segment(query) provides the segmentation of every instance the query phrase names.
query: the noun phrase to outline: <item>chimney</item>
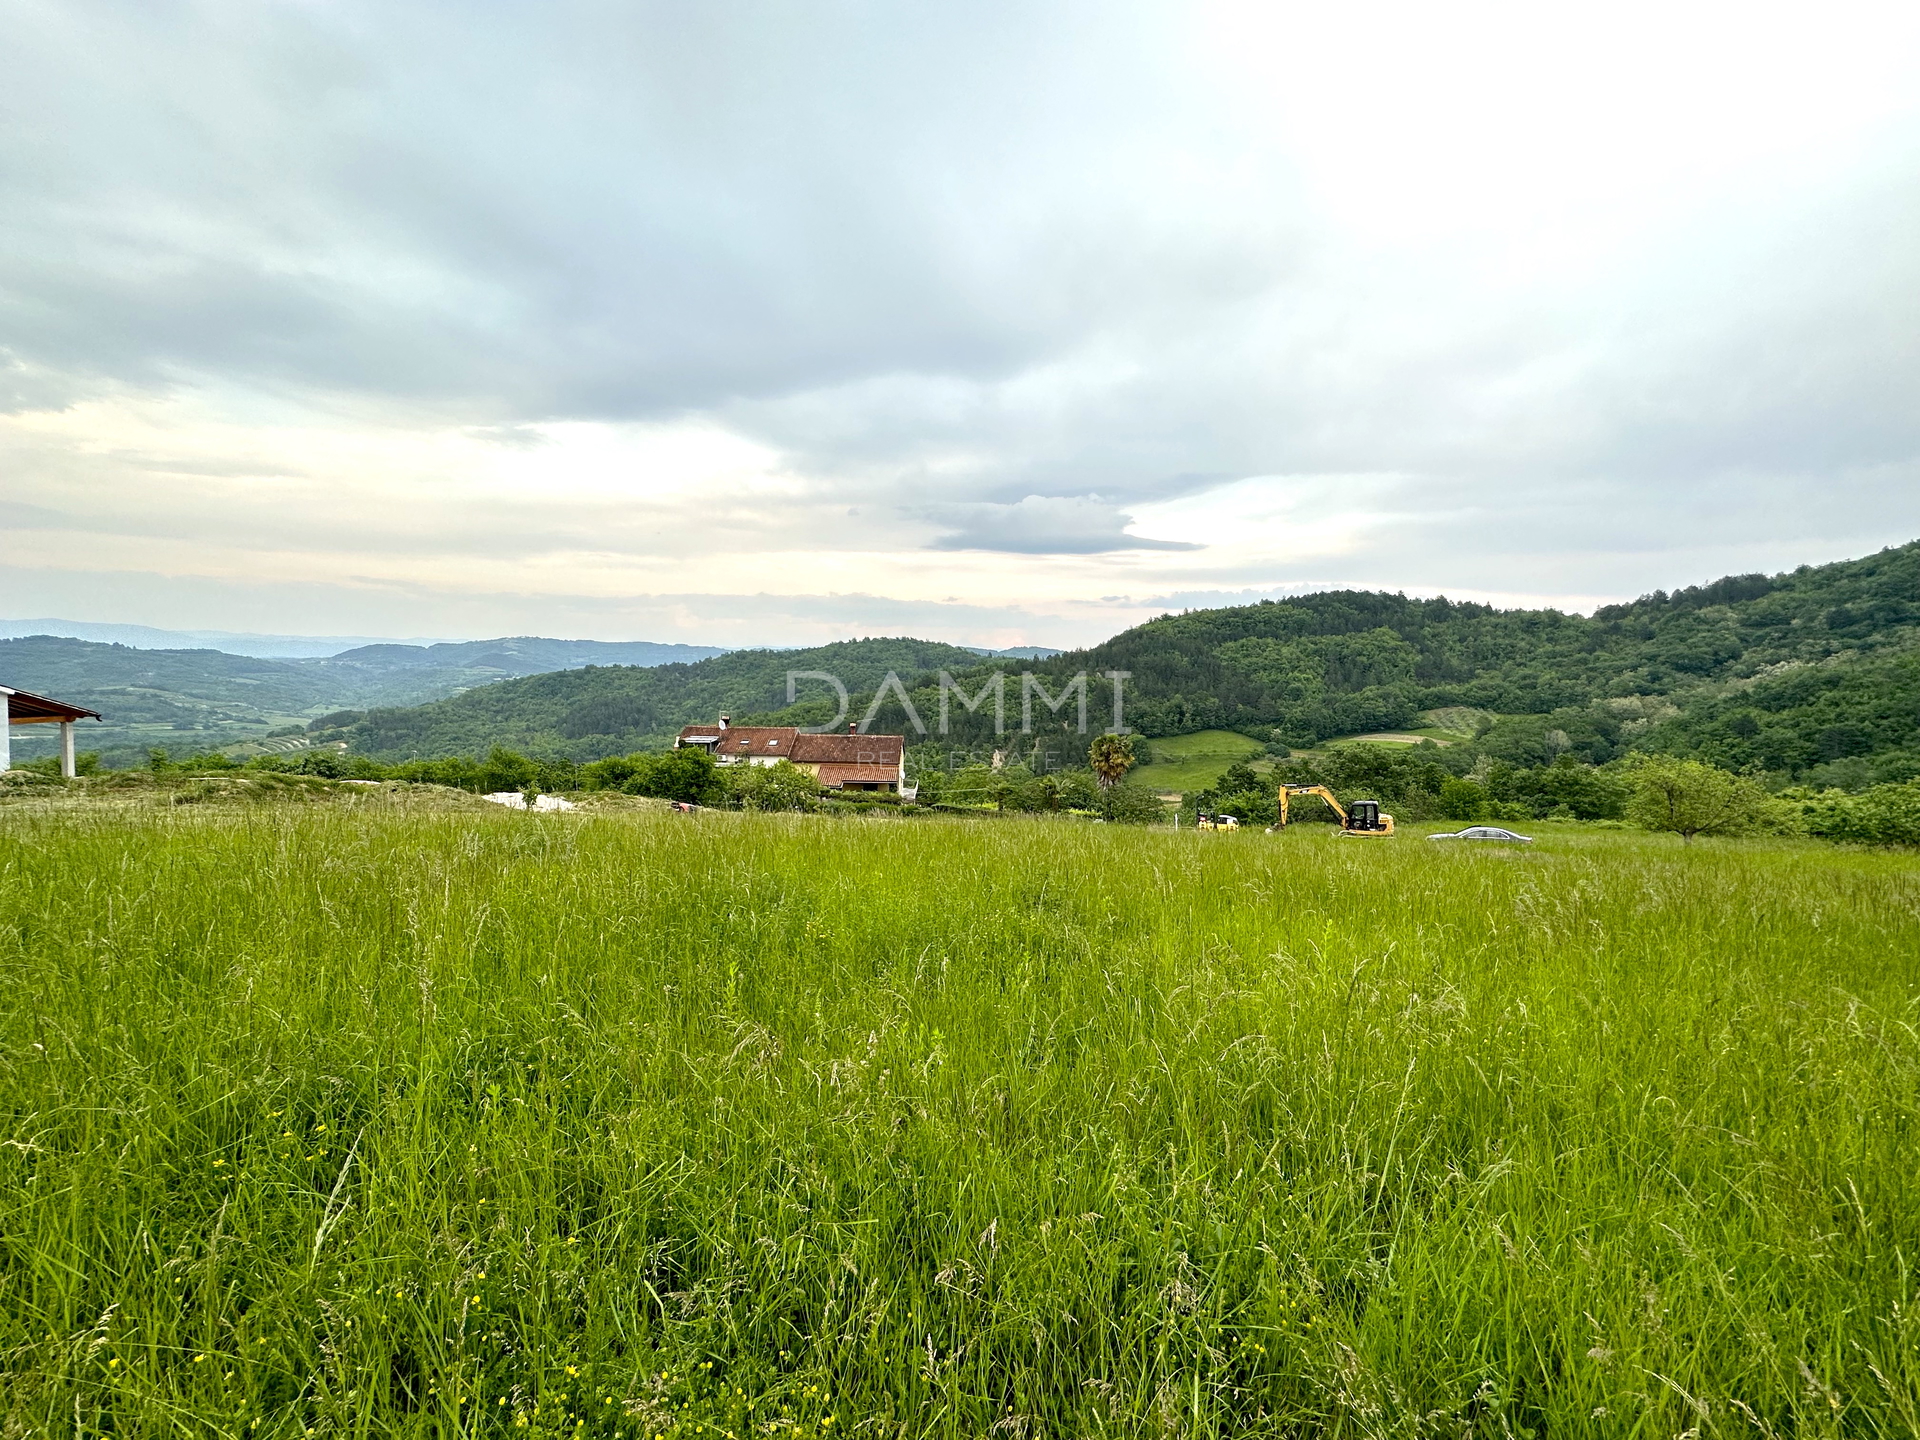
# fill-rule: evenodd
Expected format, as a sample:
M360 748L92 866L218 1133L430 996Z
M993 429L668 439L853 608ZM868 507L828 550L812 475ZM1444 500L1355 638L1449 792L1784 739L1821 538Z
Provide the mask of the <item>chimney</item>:
M858 726L856 722L849 722L848 731L849 735L856 735L858 732Z
M719 727L722 732L726 731L729 727L730 723L730 715L724 713L719 716Z

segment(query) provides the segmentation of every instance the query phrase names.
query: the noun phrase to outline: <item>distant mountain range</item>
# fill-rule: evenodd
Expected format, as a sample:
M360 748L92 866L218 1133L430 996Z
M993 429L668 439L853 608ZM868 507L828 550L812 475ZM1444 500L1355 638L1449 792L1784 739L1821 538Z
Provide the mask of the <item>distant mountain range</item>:
M107 723L83 726L82 744L114 764L138 760L154 745L179 751L226 748L279 750L304 746L312 722L331 713L419 706L504 680L589 667L636 669L697 663L729 653L721 647L651 642L611 642L524 637L469 641L347 643L351 637L288 637L226 632L180 632L137 626L51 620L0 622L0 670L0 684L66 699L102 711ZM965 665L984 657L1043 657L1061 653L1041 646L998 651L977 647L945 647ZM23 729L16 738L16 754L28 759L51 744L51 738ZM306 646L329 646L323 654L286 653ZM181 643L219 638L227 645ZM58 631L90 631L78 638Z
M393 637L284 635L213 630L168 630L143 625L76 621L53 618L0 621L0 639L46 636L80 639L141 649L214 649L235 655L260 658L325 658L361 646L396 643L426 647L443 641L438 637L397 639Z
M673 643L635 642L559 641L524 637L509 640L457 641L444 638L292 635L214 630L170 630L141 625L46 619L0 620L0 640L41 636L69 638L150 650L217 650L236 656L290 659L335 658L350 650L387 646L438 651L476 647L507 647L511 653L521 653L514 647L562 647L566 652L594 655L582 663L646 665L668 661L645 658L614 659L614 651L651 655L657 652L673 652L670 659L693 660L723 653L732 648ZM1028 646L999 649L964 646L980 656L1031 659L1061 655L1059 648ZM547 655L547 650L531 650L523 653Z
M380 642L321 657L266 658L207 648L153 648L45 635L0 640L0 683L84 704L106 716L106 724L84 726L80 743L113 764L140 757L153 745L181 751L264 744L267 749L289 748L315 718L339 710L420 705L505 679L589 665L635 667L702 660L725 653L717 647L641 642L576 641L529 637L420 645ZM25 729L16 736L15 753L28 759L52 741Z

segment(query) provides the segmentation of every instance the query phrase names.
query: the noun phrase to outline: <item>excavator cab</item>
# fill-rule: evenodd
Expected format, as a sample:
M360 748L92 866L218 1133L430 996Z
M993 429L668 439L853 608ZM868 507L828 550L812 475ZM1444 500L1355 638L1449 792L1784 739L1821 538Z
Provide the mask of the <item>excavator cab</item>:
M1348 823L1345 827L1349 832L1370 834L1381 833L1391 833L1391 822L1390 817L1383 822L1378 801L1363 800L1352 803Z

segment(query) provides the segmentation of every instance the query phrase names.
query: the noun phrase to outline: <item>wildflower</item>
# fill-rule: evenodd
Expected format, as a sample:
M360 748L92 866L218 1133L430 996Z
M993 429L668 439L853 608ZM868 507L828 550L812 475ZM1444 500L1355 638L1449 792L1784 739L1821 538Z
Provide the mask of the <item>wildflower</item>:
M577 1376L579 1372L577 1367L570 1365L565 1367L565 1373L569 1376Z
M576 1245L580 1242L577 1236L570 1236L567 1240L568 1245Z
M315 1132L317 1134L322 1134L327 1133L328 1128L324 1123L316 1127Z

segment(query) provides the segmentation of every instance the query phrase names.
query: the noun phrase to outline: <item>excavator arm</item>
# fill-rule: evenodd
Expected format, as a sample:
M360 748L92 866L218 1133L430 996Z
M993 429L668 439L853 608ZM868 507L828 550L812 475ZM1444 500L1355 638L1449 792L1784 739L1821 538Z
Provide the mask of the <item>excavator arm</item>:
M1290 795L1317 796L1324 800L1335 813L1343 829L1349 825L1349 816L1329 788L1322 785L1296 785L1282 784L1279 789L1278 796L1280 828L1285 828L1288 822Z
M1340 803L1329 788L1323 785L1298 785L1282 784L1278 791L1278 828L1284 829L1289 820L1289 797L1293 795L1310 795L1319 797L1333 810L1339 821L1343 836L1386 837L1393 835L1393 816L1380 813L1378 803L1371 800L1356 802L1353 814Z

